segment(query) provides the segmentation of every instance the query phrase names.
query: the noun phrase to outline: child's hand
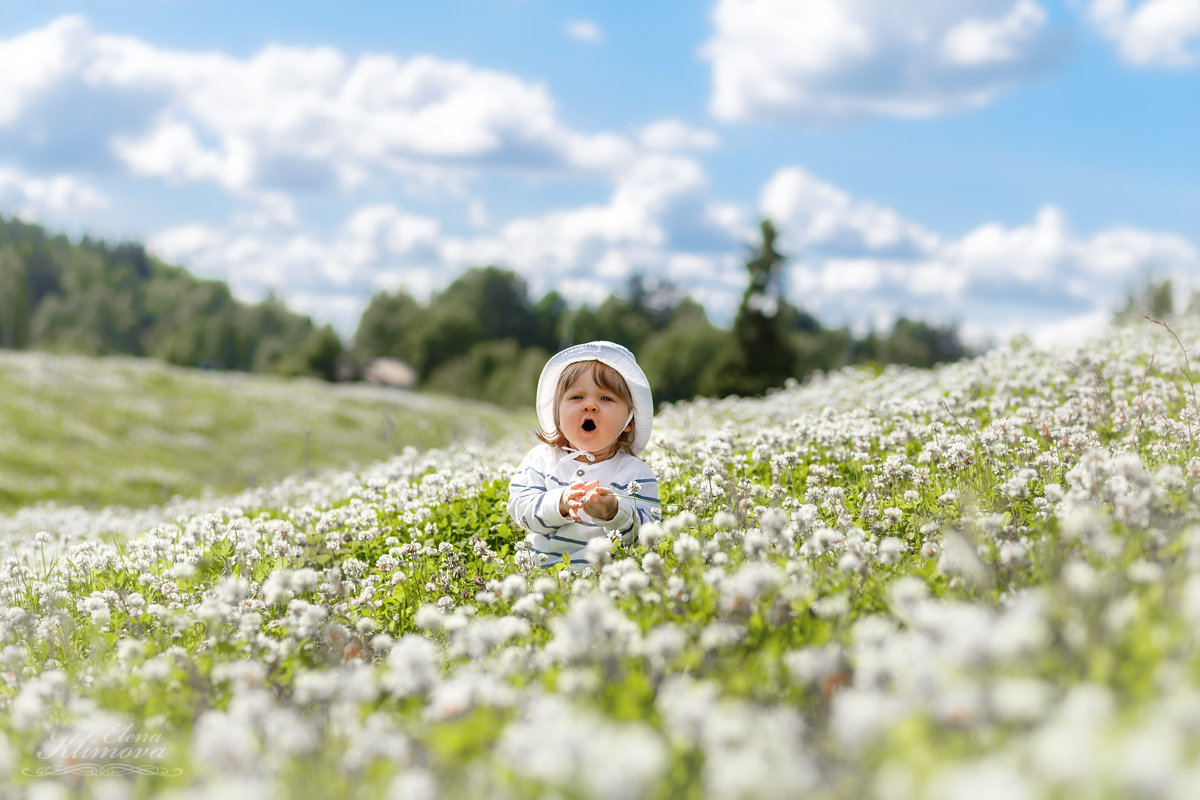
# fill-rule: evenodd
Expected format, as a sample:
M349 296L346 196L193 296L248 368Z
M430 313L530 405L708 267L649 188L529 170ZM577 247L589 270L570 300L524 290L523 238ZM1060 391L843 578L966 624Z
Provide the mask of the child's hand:
M583 498L587 491L587 485L582 482L575 482L562 491L559 501L559 513L563 516L569 516L576 521L579 521L578 511L581 507Z
M574 483L563 493L560 508L565 504L566 510L574 520L579 521L581 511L596 519L607 521L615 518L618 508L617 499L609 489L599 486L599 480L588 483Z
M589 492L598 486L598 481L594 481L589 484L582 482L573 483L563 492L560 501L560 511L564 516L568 515L577 522L581 519L579 515L584 506L584 499Z
M618 502L611 490L605 487L596 486L585 495L583 501L583 509L587 514L595 519L607 521L611 520L616 516L618 509Z

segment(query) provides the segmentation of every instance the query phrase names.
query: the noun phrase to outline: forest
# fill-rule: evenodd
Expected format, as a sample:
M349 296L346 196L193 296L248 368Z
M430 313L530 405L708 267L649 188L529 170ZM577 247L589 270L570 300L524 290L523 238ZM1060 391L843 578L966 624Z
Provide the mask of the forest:
M643 364L660 403L700 396L756 395L817 371L859 363L928 366L967 355L956 328L899 318L890 330L857 337L846 327L826 328L816 317L784 300L782 268L787 260L776 248L776 230L768 220L761 224L761 241L747 252L747 289L730 328L713 325L702 306L670 282L635 276L599 305L574 307L555 290L533 299L523 278L512 270L494 266L474 267L423 302L403 289L375 294L366 307L351 341L345 344L333 329L292 311L276 296L255 304L238 301L224 282L200 279L150 256L140 243L124 242L114 245L84 236L77 244L25 221L0 218L0 347L98 356L120 354L155 358L180 366L317 377L327 380L358 378L369 361L382 356L404 360L414 368L421 388L513 406L530 405L539 370L550 353L573 342L606 339L630 346Z
M21 220L0 218L0 346L10 349L26 349L94 356L121 354L154 358L182 366L333 378L343 345L331 326L317 327L308 317L291 312L277 297L255 304L238 302L224 282L198 279L182 268L167 265L149 256L140 243L110 244L85 237L77 244Z

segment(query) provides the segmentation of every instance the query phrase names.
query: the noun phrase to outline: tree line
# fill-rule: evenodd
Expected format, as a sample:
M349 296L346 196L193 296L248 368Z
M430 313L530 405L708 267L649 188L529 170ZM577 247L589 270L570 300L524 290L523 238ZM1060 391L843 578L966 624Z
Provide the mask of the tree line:
M700 396L755 395L811 373L857 363L900 363L924 367L968 355L954 325L938 326L900 317L889 332L855 337L847 327L824 328L814 316L784 300L781 269L786 259L776 250L776 232L769 220L761 224L762 240L746 260L749 282L734 322L728 330L714 325L698 303L670 282L633 275L624 288L595 307L573 307L555 290L534 301L524 280L512 272L492 266L470 270L423 304L402 289L375 295L363 313L350 352L355 364L380 356L402 359L415 368L421 385L440 391L506 404L531 406L538 374L548 355L569 344L597 339L615 341L633 349L650 381L657 401L668 402Z
M199 279L184 270L150 258L141 244L126 242L114 245L84 237L78 244L71 244L64 235L51 236L38 225L0 218L0 346L11 349L29 349L97 356L120 354L153 357L176 365L333 378L344 347L332 327L315 325L308 317L292 312L276 297L251 305L235 300L225 282Z
M967 354L955 328L900 318L888 332L855 337L847 327L824 328L814 316L784 300L781 271L785 258L777 251L772 223L762 222L762 240L747 258L748 285L731 328L716 327L699 304L671 282L635 276L598 306L573 307L556 290L534 300L523 278L497 266L473 268L423 303L403 289L375 294L363 312L352 341L346 346L330 326L319 326L273 297L254 305L235 300L224 282L200 279L150 257L139 243L110 244L85 237L77 245L26 222L0 219L0 347L98 355L123 354L154 357L177 365L320 377L329 380L358 376L372 359L390 356L412 365L420 387L512 406L530 406L538 373L550 353L575 342L607 338L635 351L661 403L699 396L754 395L810 373L856 363L931 365Z

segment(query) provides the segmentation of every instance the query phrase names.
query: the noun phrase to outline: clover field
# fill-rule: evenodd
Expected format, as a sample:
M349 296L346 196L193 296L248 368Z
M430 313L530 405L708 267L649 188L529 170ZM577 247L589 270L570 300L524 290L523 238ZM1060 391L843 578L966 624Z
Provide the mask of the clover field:
M1175 332L1149 322L1115 330L1085 346L1046 352L1023 341L938 370L841 371L755 399L700 401L663 408L645 458L658 473L665 517L628 550L602 541L587 572L536 563L506 519L507 478L529 443L406 451L358 471L289 480L226 497L126 512L27 512L0 537L0 776L5 797L688 798L1187 798L1200 786L1200 413L1189 354L1200 339L1200 326L1173 320Z

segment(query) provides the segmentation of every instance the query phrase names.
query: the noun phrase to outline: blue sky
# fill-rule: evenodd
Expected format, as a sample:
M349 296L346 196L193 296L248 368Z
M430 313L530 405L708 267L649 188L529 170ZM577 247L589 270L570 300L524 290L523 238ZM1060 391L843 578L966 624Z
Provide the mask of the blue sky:
M669 279L704 303L714 321L727 324L744 288L744 256L764 216L780 229L789 298L829 325L884 326L901 314L958 325L972 341L1003 341L1018 331L1048 341L1095 329L1147 277L1172 277L1185 296L1200 272L1200 0L680 0L584 2L533 0L248 3L156 0L6 2L0 15L0 209L74 236L143 240L159 256L203 276L224 279L246 300L272 292L349 337L372 293L402 287L423 298L472 266L497 263L524 275L535 297L552 288L581 303L619 291L632 274Z

